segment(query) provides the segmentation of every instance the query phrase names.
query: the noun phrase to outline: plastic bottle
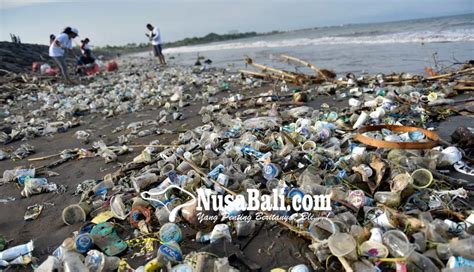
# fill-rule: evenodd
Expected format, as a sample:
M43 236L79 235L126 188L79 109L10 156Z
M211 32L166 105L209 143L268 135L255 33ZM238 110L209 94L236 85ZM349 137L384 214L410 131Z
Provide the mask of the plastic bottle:
M34 177L35 175L35 169L15 169L11 170L5 170L3 174L3 180L4 182L8 182L12 181L16 178L23 176Z
M0 260L9 261L14 259L22 255L28 254L28 253L33 251L34 247L33 241L28 242L28 243L9 248L5 250L0 252Z
M419 270L420 271L425 271L436 272L440 271L438 267L427 257L415 251L413 251L407 259L408 262L412 264L416 267L415 271Z
M469 259L474 259L474 237L471 236L470 238L459 240L453 240L446 244L439 244L437 247L437 251L438 255L441 259L446 260L452 256L460 256Z
M34 178L26 177L24 187L21 193L22 196L27 197L28 197L35 194L39 194L43 192L46 192L55 191L57 188L56 184L52 183L50 184L46 178Z

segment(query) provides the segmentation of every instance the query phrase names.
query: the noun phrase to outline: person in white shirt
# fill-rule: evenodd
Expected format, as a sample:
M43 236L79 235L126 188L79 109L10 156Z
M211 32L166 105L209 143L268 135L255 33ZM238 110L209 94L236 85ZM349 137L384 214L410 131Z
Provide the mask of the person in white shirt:
M164 56L162 53L162 43L160 31L158 27L154 27L150 24L145 25L150 32L146 34L145 34L149 39L153 47L154 55L159 58L160 64L164 65L166 64Z
M61 71L63 78L70 83L74 83L70 79L67 71L67 67L64 55L66 49L72 49L72 39L78 36L79 32L76 28L66 27L63 32L55 38L54 42L52 42L49 48L49 56L53 58L58 65Z
M91 51L92 48L89 43L90 43L90 42L89 38L85 38L84 40L81 40L81 45L80 47L82 54L85 54L86 51Z

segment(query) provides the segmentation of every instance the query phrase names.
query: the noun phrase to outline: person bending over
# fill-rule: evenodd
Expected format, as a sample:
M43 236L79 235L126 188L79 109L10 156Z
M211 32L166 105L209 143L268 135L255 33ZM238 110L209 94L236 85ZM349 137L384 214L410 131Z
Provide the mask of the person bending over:
M61 71L62 77L69 83L73 84L74 82L70 79L68 74L67 67L65 59L65 50L72 50L72 39L76 38L79 33L76 28L66 27L62 33L57 36L51 44L49 48L49 56L52 57L59 67Z
M150 24L145 25L149 31L149 33L145 34L149 39L153 47L154 56L159 58L160 64L164 65L166 64L164 56L162 53L162 41L160 31L158 27L154 27Z

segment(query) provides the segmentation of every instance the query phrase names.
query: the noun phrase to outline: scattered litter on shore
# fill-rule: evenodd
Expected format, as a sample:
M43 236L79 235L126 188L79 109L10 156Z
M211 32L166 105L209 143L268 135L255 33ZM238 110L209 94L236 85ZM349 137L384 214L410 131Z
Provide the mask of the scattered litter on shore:
M429 77L405 74L361 76L350 74L337 78L334 72L318 68L296 57L282 56L286 60L306 65L314 74L292 73L246 61L260 72L242 71L238 74L205 66L197 68L174 66L153 68L136 60L125 60L119 63L118 70L93 76L94 81L88 85L69 86L11 74L1 97L0 160L14 160L24 166L3 171L1 185L18 187L18 195L1 198L2 204L28 198L30 204L24 215L25 224L35 224L49 207L34 201L41 194L67 194L81 197L79 202L61 207L57 217L77 230L61 243L50 244L56 249L40 261L34 259L34 241L16 246L7 245L0 253L0 266L29 265L39 271L61 270L70 271L227 271L384 271L438 271L461 267L467 269L474 267L474 216L472 203L474 147L474 124L459 124L450 139L441 137L438 132L439 123L452 115L472 116L473 108L474 68L468 64L438 75L432 70ZM99 157L107 170L77 184L69 191L65 185L47 180L57 175L51 170L66 165L72 168L81 161ZM28 145L28 139L52 137L76 128L72 136L77 145L56 153L33 157L39 146ZM151 114L139 120L128 119L112 130L119 136L100 139L95 138L102 131L84 128L86 118L108 120L130 114L138 115L151 107ZM204 195L229 198L219 209L199 210L198 199ZM325 103L315 107L312 103L329 96L339 105L332 107ZM248 209L255 190L260 194L261 202L256 209ZM282 210L274 203L262 201L266 199L282 199ZM7 147L18 141L27 141L14 151ZM29 163L43 161L43 167L28 167ZM136 139L152 139L146 144L136 144ZM163 135L169 136L169 141L158 140ZM269 258L275 253L282 261ZM304 200L303 208L294 206Z

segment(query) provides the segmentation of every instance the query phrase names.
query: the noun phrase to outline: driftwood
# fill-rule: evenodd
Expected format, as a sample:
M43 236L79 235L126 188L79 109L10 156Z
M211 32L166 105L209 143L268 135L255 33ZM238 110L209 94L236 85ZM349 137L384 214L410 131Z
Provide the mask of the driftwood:
M245 70L239 70L240 73L258 78L269 78L275 80L284 80L291 83L298 85L308 84L316 84L328 81L332 82L331 78L335 77L334 73L328 70L315 68L315 66L297 58L289 57L294 61L295 61L309 65L318 71L320 71L320 75L308 75L308 74L292 72L278 69L268 66L260 64L254 63L250 57L246 56L245 59L246 64L252 66L261 71L262 72L257 72Z
M253 72L255 71L243 70L242 69L237 71L240 73L246 75L252 76L256 78L263 78L261 79L268 77L269 75L263 73Z
M278 74L284 79L286 78L291 79L296 81L297 79L297 77L295 75L291 74L288 72L274 68L265 65L254 63L253 61L250 57L246 56L245 59L246 64L250 65L264 72L271 72L277 74Z
M474 86L474 80L457 80L456 82L459 84L469 85Z
M250 76L255 78L266 79L280 80L281 78L281 77L271 74L260 73L252 71L246 70L238 70L238 72L244 75Z
M449 73L425 78L425 80L436 80L440 79L447 78L457 75L472 72L474 72L474 68L472 67L465 69Z
M327 81L332 81L336 76L337 75L333 72L325 69L320 69L308 62L295 57L290 56L286 55L281 55L282 58L287 61L293 61L301 64L315 71L316 75L320 75L322 77Z
M457 86L453 87L454 90L465 91L474 91L474 86Z

